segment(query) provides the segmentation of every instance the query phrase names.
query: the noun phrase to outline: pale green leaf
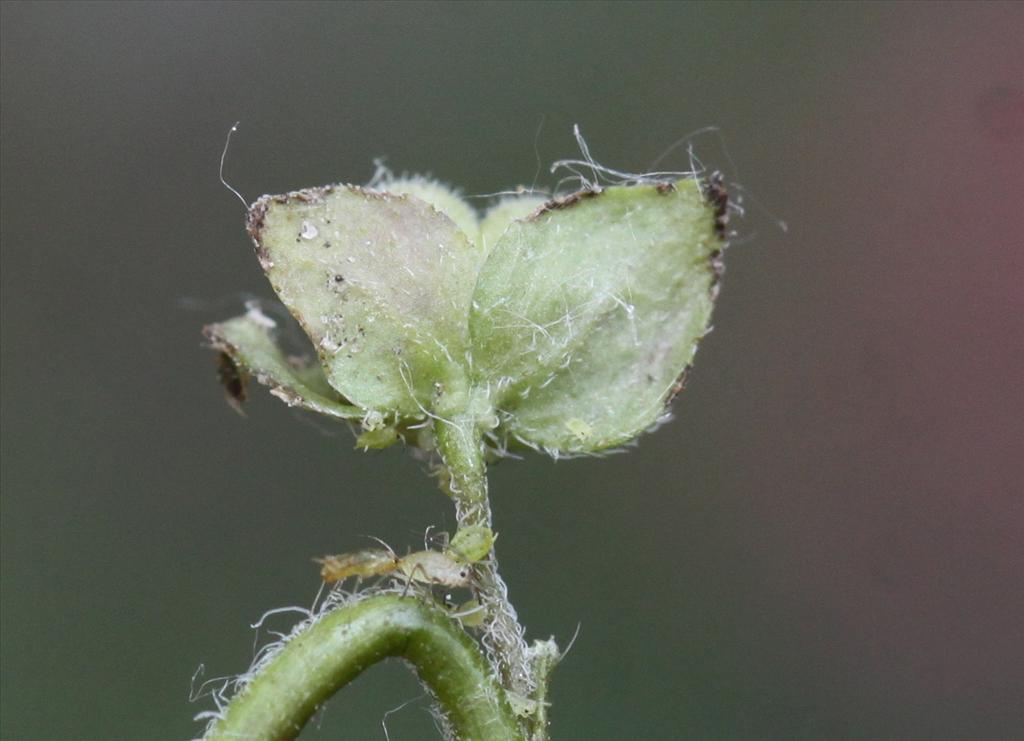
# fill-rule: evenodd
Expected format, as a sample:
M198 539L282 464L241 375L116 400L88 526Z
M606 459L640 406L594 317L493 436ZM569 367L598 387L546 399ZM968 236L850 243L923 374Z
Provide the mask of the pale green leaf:
M465 359L468 351L467 313L481 252L445 213L415 196L372 191L350 186L335 186L261 198L250 211L249 226L263 267L275 291L312 339L330 385L353 403L365 409L417 417L442 404L441 398L461 399L466 393Z
M480 226L476 211L455 192L442 183L419 176L411 176L388 181L381 184L381 190L397 195L410 195L432 205L436 209L449 217L470 240L475 242Z
M318 365L304 365L287 360L272 336L274 322L256 309L251 309L249 313L221 323L207 326L203 331L213 346L230 360L237 378L225 380L235 387L227 390L234 395L242 395L247 377L253 377L261 384L271 387L272 392L292 406L296 406L340 419L359 419L364 415L363 411L349 404L328 385Z
M470 317L475 383L486 387L508 434L526 443L559 452L592 452L627 441L661 419L678 380L690 363L699 340L708 329L718 268L716 259L723 245L717 227L715 207L707 202L696 180L681 180L676 185L612 187L598 193L584 192L568 197L530 218L513 222L489 254L479 276Z
M514 220L526 218L540 209L547 200L541 197L525 194L519 196L504 198L489 209L479 228L480 242L485 255L490 251Z

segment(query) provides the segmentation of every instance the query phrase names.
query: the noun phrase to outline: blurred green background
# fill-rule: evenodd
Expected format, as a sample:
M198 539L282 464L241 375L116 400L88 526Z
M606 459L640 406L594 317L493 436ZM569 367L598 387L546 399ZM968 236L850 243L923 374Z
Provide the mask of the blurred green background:
M531 636L580 637L555 676L553 739L1024 739L1024 174L1024 4L119 4L5 2L2 6L2 734L5 739L187 739L198 732L188 686L200 663L209 677L243 670L253 650L252 624L266 608L311 602L319 584L310 556L359 546L365 533L413 546L427 525L452 526L451 506L406 452L355 453L350 432L298 414L258 391L244 420L225 405L199 327L238 312L247 296L271 297L243 230L243 207L216 179L226 129L241 119L225 174L248 197L328 182L368 180L378 154L397 170L428 171L474 195L533 181L539 163L576 153L570 126L579 122L596 158L616 168L641 169L687 132L716 124L723 134L695 137L697 155L751 193L731 251L713 333L702 346L688 390L675 402L676 420L623 456L554 463L538 455L498 465L491 478L503 571ZM381 716L421 690L396 662L373 669L327 706L308 738L384 739ZM387 719L393 741L433 737L422 698ZM664 163L685 169L683 148Z

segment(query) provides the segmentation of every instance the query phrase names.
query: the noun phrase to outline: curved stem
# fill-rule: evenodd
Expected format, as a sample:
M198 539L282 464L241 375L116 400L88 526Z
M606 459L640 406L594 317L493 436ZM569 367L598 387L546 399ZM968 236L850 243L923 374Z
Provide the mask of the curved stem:
M246 740L251 741L284 741L295 738L320 704L370 666L386 657L401 657L412 663L420 679L431 689L457 739L464 741L523 741L510 705L475 644L449 617L415 598L384 594L333 610L288 642L274 658L233 698L223 717L206 734L206 741Z
M506 585L499 574L493 547L489 558L474 564L474 590L476 598L485 609L486 619L483 641L505 687L523 696L529 696L535 688L522 627L508 597ZM448 490L455 502L459 527L482 525L490 528L492 524L483 443L473 417L466 415L456 417L454 421L439 420L434 429L439 451L446 469Z

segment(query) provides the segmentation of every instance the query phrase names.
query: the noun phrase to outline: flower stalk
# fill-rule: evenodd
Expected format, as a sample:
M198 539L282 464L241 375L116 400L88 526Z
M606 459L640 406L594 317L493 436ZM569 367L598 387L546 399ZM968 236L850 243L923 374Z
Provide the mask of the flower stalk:
M498 572L498 564L493 547L488 558L475 563L472 590L485 615L482 641L505 687L523 696L529 696L536 686L527 656L527 647L524 637L525 632L508 597L507 586ZM448 492L455 502L459 529L474 526L491 527L492 521L482 437L473 416L461 415L452 420L436 419L434 430L439 452L443 462Z

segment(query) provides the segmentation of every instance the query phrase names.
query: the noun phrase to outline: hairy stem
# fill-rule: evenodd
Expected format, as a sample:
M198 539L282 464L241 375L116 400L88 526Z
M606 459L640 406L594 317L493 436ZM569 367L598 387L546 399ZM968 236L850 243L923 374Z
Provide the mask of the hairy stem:
M498 565L493 548L488 558L474 565L474 593L486 613L483 644L487 648L505 687L523 696L529 696L535 687L528 659L523 627L519 624L516 612L508 598L507 587L498 572ZM467 415L450 420L439 420L434 427L439 450L446 469L448 490L455 502L459 528L478 524L491 528L492 522L482 439L473 418Z
M246 740L251 741L284 741L295 738L320 704L370 666L386 657L401 657L409 661L439 703L456 738L462 741L523 741L510 705L476 646L457 624L439 611L414 598L383 594L332 611L286 644L277 656L230 702L225 714L206 735L206 741Z

